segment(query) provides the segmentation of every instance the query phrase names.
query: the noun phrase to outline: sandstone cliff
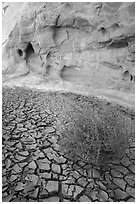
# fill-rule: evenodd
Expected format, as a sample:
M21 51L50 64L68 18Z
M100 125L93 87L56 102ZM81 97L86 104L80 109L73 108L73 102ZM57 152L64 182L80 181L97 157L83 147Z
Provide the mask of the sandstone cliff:
M36 3L4 3L3 8L3 85L13 85L26 86L44 89L64 90L91 95L96 95L101 97L105 97L123 104L134 106L134 93L135 71L135 3L131 2L101 3L67 3L48 2Z

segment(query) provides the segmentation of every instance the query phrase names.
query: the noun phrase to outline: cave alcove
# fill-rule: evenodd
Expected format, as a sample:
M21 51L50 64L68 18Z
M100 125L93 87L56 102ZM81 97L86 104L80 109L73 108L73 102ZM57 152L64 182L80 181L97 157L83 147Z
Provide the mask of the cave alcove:
M23 55L23 51L21 49L17 49L17 51L20 57L24 56Z
M127 70L126 71L125 70L123 74L123 78L126 82L127 81L130 79L130 75L128 70Z
M26 50L26 61L30 56L30 55L34 53L34 49L31 43L29 42L27 47Z

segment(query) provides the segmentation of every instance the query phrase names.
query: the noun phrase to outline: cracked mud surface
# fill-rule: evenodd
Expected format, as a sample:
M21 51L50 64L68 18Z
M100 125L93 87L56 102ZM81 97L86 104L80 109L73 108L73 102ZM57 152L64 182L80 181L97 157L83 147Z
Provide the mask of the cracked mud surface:
M129 111L124 108L103 102L99 102L97 98L88 99L88 98L73 94L59 93L41 92L18 88L14 89L7 88L3 88L3 116L3 135L2 139L3 143L2 157L3 167L2 173L3 185L2 194L4 202L31 202L35 201L42 202L59 202L76 201L80 202L103 201L118 201L135 202L135 169L134 162L135 158L134 151L134 111ZM96 125L97 121L100 125L104 123L104 127L110 137L104 138L105 132L103 136L98 136ZM121 132L118 134L117 129L113 128L115 133L115 139L111 135L113 124L111 126L111 116L117 120L117 127L120 121ZM94 138L90 133L91 129L96 133ZM109 125L105 126L108 120ZM87 125L89 120L91 124ZM121 136L126 134L124 138Z

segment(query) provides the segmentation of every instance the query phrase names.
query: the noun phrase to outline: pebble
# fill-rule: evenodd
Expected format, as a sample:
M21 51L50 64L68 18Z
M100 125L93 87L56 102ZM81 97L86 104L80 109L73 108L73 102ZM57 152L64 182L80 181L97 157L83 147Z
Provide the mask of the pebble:
M130 164L132 165L128 166L129 169L134 173L135 173L135 165L134 164Z
M92 169L88 169L87 172L88 177L91 178L92 178L93 172L93 170Z
M2 176L6 176L6 169L2 169Z
M129 198L127 202L135 202L135 199L134 198L130 198L130 200Z
M57 151L61 150L60 149L60 146L56 143L55 145L54 143L53 149Z
M20 201L21 202L27 202L27 199L26 198L22 198L21 196Z
M89 182L85 179L87 178L82 177L78 179L78 183L83 187L85 187L88 183Z
M114 202L114 201L111 197L110 199L109 197L108 202Z
M20 198L16 198L11 201L13 202L20 202Z
M35 143L35 139L32 137L30 136L26 138L25 142L26 144L30 144Z
M25 194L35 189L34 186L33 182L29 182L28 184L24 186L24 191L23 191Z
M128 193L119 189L116 189L114 190L116 198L114 199L119 200L121 200L126 198L130 195L126 194Z
M35 152L34 152L35 157L36 156L41 152L38 148Z
M95 181L98 186L99 184L100 189L105 190L106 190L106 186L104 186L102 182L97 180L98 181Z
M65 163L67 159L62 156L57 157L56 155L53 159L59 164L64 164Z
M72 202L70 200L64 199L63 198L63 202Z
M28 174L35 174L35 170L27 167L26 169L28 169Z
M42 138L42 133L40 132L33 132L32 135L33 133L33 138L39 139Z
M105 173L105 180L107 183L111 183L112 177L109 173Z
M124 190L125 190L126 184L126 183L123 179L115 178L113 180L114 184L115 184Z
M93 169L93 178L100 178L100 174L99 170L95 169Z
M74 184L75 182L75 178L74 178L71 176L69 176L66 181L62 182L68 184Z
M47 134L52 133L56 130L52 127L48 127L44 130L44 134Z
M58 182L56 181L48 181L47 186L46 184L46 188L49 192L54 191L58 191Z
M6 197L8 194L7 192L3 192L2 194L2 198Z
M2 138L4 138L7 142L9 140L10 136L6 134L6 135L3 134Z
M45 154L44 156L43 152L41 152L37 155L39 159L40 158L45 158Z
M29 150L36 149L37 145L38 144L33 144L31 145L25 145L27 150Z
M18 163L18 164L21 168L27 165L29 163L25 162L21 162L23 163Z
M118 171L115 169L111 169L111 175L114 177L122 178L123 177L122 173Z
M8 169L9 168L11 164L11 160L7 159L6 162L6 168Z
M15 189L16 191L20 191L24 189L24 184L22 182L18 182L16 188Z
M45 163L52 163L46 158L42 159L40 159L36 162Z
M5 187L2 186L2 193L5 192L8 187L8 185Z
M91 202L91 200L85 195L84 195L80 197L79 201L82 202Z
M67 180L67 176L60 175L59 178L60 181L64 181Z
M68 193L67 194L68 196L72 196L73 194L74 189L74 185L70 185L68 189Z
M124 177L124 179L130 186L134 187L135 185L135 179L134 175L128 174L128 175Z
M18 177L17 175L11 175L10 179L10 183L11 182L15 181Z
M93 201L96 200L97 200L97 192L95 191L91 191L90 195Z
M50 138L48 138L48 141L54 144L58 143L57 142L57 137L53 136Z
M53 164L52 165L52 171L59 174L61 173L61 169L59 165Z
M78 161L78 165L81 167L85 166L87 164L82 161Z
M135 198L135 188L134 188L127 186L126 188L126 192L130 195Z
M119 171L123 174L125 175L126 174L129 172L128 169L121 165L119 165L115 167L117 171Z
M76 179L80 178L82 176L76 171L75 170L72 174L72 176Z
M18 173L22 172L22 168L17 164L15 164L12 169L14 172Z
M19 154L23 156L28 156L29 154L29 152L27 151L21 151L17 154Z
M16 155L15 158L16 159L19 161L22 161L26 159L26 157L18 155Z
M46 153L50 153L56 155L57 155L57 152L53 149L51 147L47 147L49 148L46 148L43 150L46 155Z
M107 188L113 190L117 188L117 185L112 183L107 183L106 186L107 184Z
M17 127L19 131L23 132L27 131L27 128L19 127Z
M67 164L63 164L61 165L63 170L67 169Z
M51 173L49 173L43 172L45 173L40 173L41 178L50 179L51 177Z
M36 188L33 193L29 194L29 197L32 199L36 199L38 195L39 189L40 188Z
M111 161L111 164L120 164L120 160L119 159L117 160Z
M98 195L97 193L97 196L100 202L106 202L108 199L108 194L104 191L100 191Z
M122 157L121 163L122 165L127 167L128 166L132 163L131 162L128 157L124 157L123 159Z
M94 186L94 180L91 179L89 182L90 182L87 187L87 189L92 189Z
M20 142L15 146L19 149L22 149L22 144Z
M46 141L44 141L42 146L45 148L48 148L51 144L47 141L47 137L45 140Z
M108 190L107 193L108 193L110 198L113 199L115 198L115 195L113 190Z
M43 188L41 194L41 195L45 195L43 196L48 195L48 193L47 189Z
M9 194L11 195L8 195L2 199L2 202L10 202L13 197L13 194Z
M29 163L28 168L35 169L37 168L37 166L35 162L33 161Z
M62 187L62 193L67 195L68 189L68 185L67 184L63 184Z
M75 189L74 197L75 197L80 194L83 190L83 188L79 186L76 186Z
M54 179L52 180L57 180L59 177L59 175L55 173L54 173L52 178Z
M14 140L14 142L10 141L6 141L5 144L9 146L14 146L15 142Z
M47 155L47 156L49 159L50 160L54 159L56 161L55 157L56 159L56 155L52 153L48 152ZM44 152L45 152L45 151L44 150Z
M25 179L26 180L32 182L34 186L36 186L38 182L38 178L39 179L37 175L33 174L34 175L28 174Z
M13 158L12 160L14 163L18 163L19 161L17 159Z
M46 171L50 170L50 167L48 163L40 163L39 161L38 165L39 169L44 170L48 170Z
M56 196L45 199L42 199L43 202L59 202L59 197L54 197Z

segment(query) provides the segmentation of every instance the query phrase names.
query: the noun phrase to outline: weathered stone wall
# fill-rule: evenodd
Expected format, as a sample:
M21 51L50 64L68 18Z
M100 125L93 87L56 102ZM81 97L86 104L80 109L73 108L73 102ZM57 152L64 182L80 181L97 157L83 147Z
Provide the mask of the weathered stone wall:
M111 96L114 90L126 94L134 94L135 68L135 3L131 2L95 3L64 3L51 2L43 3L17 3L4 5L3 14L3 37L4 41L8 35L8 37L3 46L3 79L9 80L9 78L29 75L33 74L39 78L40 77L45 83L49 80L57 81L69 82L73 85L79 85L86 88L88 93L89 86L97 90L101 89L106 90L111 90ZM18 11L18 13L11 16L14 20L14 27L13 25L9 27L9 37L8 34L8 30L6 26L7 18L10 19L10 12L14 10Z

